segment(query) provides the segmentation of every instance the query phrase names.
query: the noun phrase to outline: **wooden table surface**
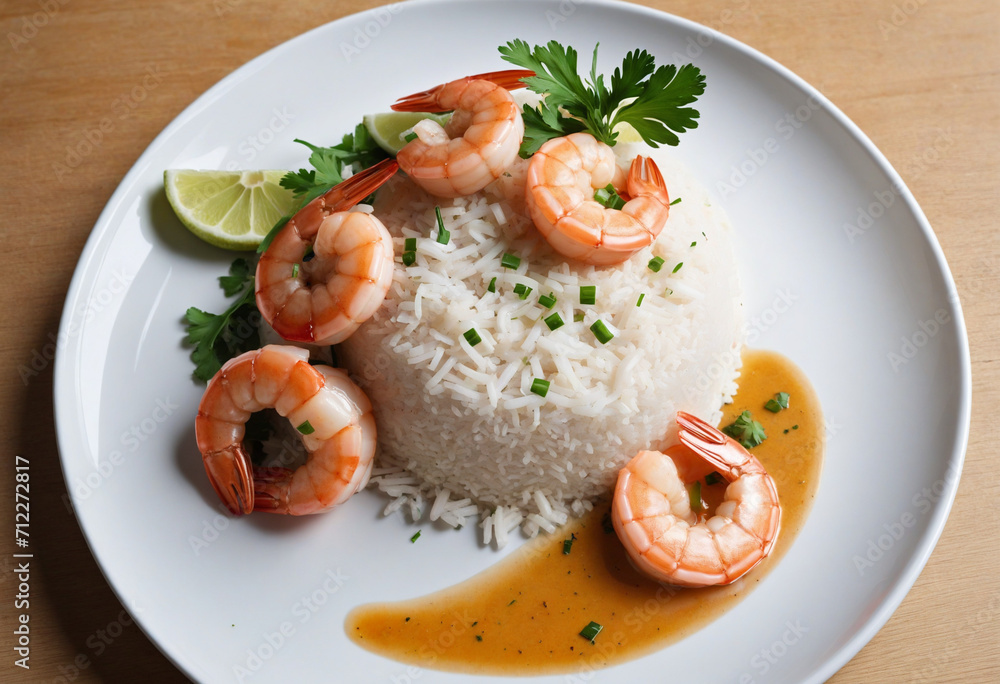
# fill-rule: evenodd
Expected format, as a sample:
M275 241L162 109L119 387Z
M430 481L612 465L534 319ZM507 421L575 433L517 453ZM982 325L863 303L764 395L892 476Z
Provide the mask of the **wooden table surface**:
M0 205L4 209L3 245L9 256L2 272L3 314L0 318L0 426L5 472L0 478L3 517L13 528L15 455L31 458L30 672L14 666L12 631L16 626L13 538L5 532L0 563L0 681L184 681L183 677L133 625L104 580L68 507L53 432L51 351L65 294L85 240L114 188L155 135L202 92L251 58L313 27L376 4L377 0L326 2L239 0L181 0L137 9L127 0L8 0L0 6L0 155ZM958 283L971 342L974 400L971 438L958 497L937 548L901 607L870 643L832 679L836 682L1000 681L1000 488L997 436L989 431L989 408L1000 403L1000 239L996 224L1000 159L1000 9L995 0L880 0L852 3L809 0L648 0L646 4L717 28L778 60L823 92L866 132L904 177L934 227ZM69 152L90 134L95 140L79 159ZM96 139L103 118L114 117L114 127ZM40 366L38 374L25 378L23 367ZM953 142L933 147L943 131Z

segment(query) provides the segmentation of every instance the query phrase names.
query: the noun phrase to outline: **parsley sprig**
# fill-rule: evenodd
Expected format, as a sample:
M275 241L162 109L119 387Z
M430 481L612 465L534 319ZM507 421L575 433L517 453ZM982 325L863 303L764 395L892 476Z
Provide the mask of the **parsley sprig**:
M308 162L313 168L290 172L281 178L280 185L292 191L299 200L296 211L317 197L321 196L343 181L345 169L353 164L355 173L367 168L389 156L377 144L368 132L364 124L358 124L353 132L343 136L341 143L330 147L320 147L298 138L294 141L307 146L312 151ZM258 253L263 253L268 247L275 236L292 216L288 215L281 218L271 230L258 247Z
M219 277L220 284L226 297L239 295L223 314L212 314L191 306L185 313L187 335L184 342L195 346L190 357L195 364L194 377L207 382L216 374L224 362L244 352L260 346L256 318L260 316L255 303L254 278L250 264L246 259L238 258L231 264L228 275Z
M524 40L516 39L499 48L503 59L515 65L535 71L535 76L522 79L529 89L546 97L537 108L525 104L523 114L525 133L520 152L522 157L529 157L547 140L585 130L612 147L618 136L613 127L622 122L631 124L646 143L655 148L661 144L678 145L677 134L697 127L698 110L684 106L693 102L704 93L705 79L698 67L688 64L682 66L664 65L656 67L654 57L645 50L634 50L626 54L621 66L612 73L609 87L596 69L599 44L595 46L589 80L584 81L577 72L577 52L554 41L532 48Z

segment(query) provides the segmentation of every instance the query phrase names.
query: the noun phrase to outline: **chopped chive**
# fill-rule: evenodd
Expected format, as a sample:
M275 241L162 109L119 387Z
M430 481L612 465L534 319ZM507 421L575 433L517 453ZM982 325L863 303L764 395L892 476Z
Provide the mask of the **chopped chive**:
M483 640L483 637L480 635L475 635L476 640L480 642L484 641Z
M771 399L766 402L764 408L773 413L779 413L782 409L782 407L775 399Z
M664 295L665 296L669 296L673 294L673 290L670 288L666 288Z
M625 206L625 202L618 193L613 184L609 183L608 185L597 190L594 195L594 200L608 208L620 210Z
M419 529L415 534L411 536L410 541L411 543L415 543L415 541L421 536L421 532Z
M417 247L417 239L414 237L404 239L404 251L416 251Z
M532 288L528 287L526 287L524 291L525 292L520 293L519 297L521 300L525 300L532 291Z
M720 483L723 479L721 475L717 472L713 472L708 474L705 478L706 485L714 485Z
M601 344L605 344L615 336L610 331L602 320L599 319L590 326L590 329Z
M585 316L583 313L575 313L573 318L574 322L581 322L584 320Z
M557 300L554 294L550 292L548 295L543 295L539 297L539 303L546 308L550 309L553 307Z
M508 607L512 605L516 602L516 599L512 599L508 604L507 603Z
M697 243L697 241L693 241L690 243L690 247L696 247Z
M696 481L689 487L689 494L691 509L694 511L699 511L702 509L701 492L701 485L700 481Z
M596 637L603 629L602 625L593 621L591 621L580 633L581 636L588 640L593 644Z
M796 424L792 426L793 431L794 430L798 430L800 425Z
M783 433L786 434L790 433L789 432L789 429L784 429Z
M674 268L671 273L676 273L682 268L683 264L683 262L679 262Z
M543 319L544 323L547 325L550 330L555 330L563 326L564 322L561 317L558 313L553 313L553 314Z
M416 251L405 251L402 255L402 261L405 266L409 266L415 263L416 257Z
M682 201L682 198L679 197L674 200L670 202L670 206L672 206L678 204Z
M521 258L515 255L508 253L504 253L501 259L501 266L504 268L513 269L517 269L521 262Z
M295 278L299 275L300 265L296 263L297 264L293 264L292 271L292 277Z
M466 340L470 345L474 347L482 341L480 336L474 328L470 328L470 329L464 332L463 335Z
M580 303L584 305L592 305L596 303L596 293L597 287L592 285L588 286L580 286Z
M530 390L531 392L544 398L546 396L550 386L550 382L543 379L533 378Z
M309 261L313 259L315 255L314 250L312 245L310 243L307 247L303 256L302 260L304 263Z
M296 428L300 433L304 435L308 435L312 434L316 431L308 420L306 420Z
M414 132L412 132L403 137L406 142L411 142L419 137L418 136L415 132Z
M445 229L441 212L440 207L436 205L435 211L438 229L438 234L436 241L441 244L448 244L450 237L450 232Z
M497 278L493 277L490 282L487 288L488 292L495 293L496 291L496 284Z
M640 294L636 302L636 307L640 307L643 301L645 293L640 293Z
M789 404L790 395L785 392L780 392L775 395L776 402L783 408L788 408Z
M655 272L659 272L660 271L665 260L661 257L657 256L649 260L647 265L649 269Z
M519 295L520 300L525 300L530 293L531 293L533 288L528 287L525 285L520 283L515 285L514 293Z
M575 533L573 533L570 538L564 540L563 545L563 555L570 555L573 543L576 539Z
M410 618L409 616L405 618L405 622L409 622L411 620L411 616Z

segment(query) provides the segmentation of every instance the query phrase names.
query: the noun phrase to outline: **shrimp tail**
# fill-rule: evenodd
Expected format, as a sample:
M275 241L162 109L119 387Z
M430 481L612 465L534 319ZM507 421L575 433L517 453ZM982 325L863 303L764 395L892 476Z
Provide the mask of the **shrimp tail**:
M395 174L399 167L395 159L386 159L368 168L359 172L334 187L319 198L325 211L331 213L349 209L370 195Z
M401 98L390 108L395 111L416 112L437 112L450 111L440 106L437 101L437 96L441 89L450 84L443 84L430 89L412 94ZM509 91L521 88L526 86L522 79L535 76L535 72L530 70L506 70L483 73L467 77L464 81L481 80L489 81Z
M714 467L727 481L733 482L744 472L744 468L753 457L714 427L697 417L679 410L676 416L680 429L678 436L681 442Z
M635 157L630 167L627 179L627 193L629 198L633 198L646 195L656 197L662 196L665 200L664 205L669 213L669 197L665 181L654 160L640 155ZM646 178L642 178L644 169Z
M253 485L255 494L253 510L277 513L288 513L288 503L285 496L288 491L288 485L293 475L294 471L288 468L278 467L254 467Z
M249 514L255 507L254 488L250 459L242 444L237 444L224 450L204 456L203 461L208 477L214 489L229 511L235 515Z

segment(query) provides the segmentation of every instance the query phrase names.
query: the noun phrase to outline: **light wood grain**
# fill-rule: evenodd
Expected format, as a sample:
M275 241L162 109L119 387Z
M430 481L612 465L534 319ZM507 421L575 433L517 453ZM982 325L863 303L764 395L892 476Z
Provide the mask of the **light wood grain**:
M5 522L13 523L13 460L15 453L31 458L31 671L15 668L11 649L16 585L12 572L13 539L5 532L0 578L4 638L0 642L0 679L20 681L185 681L127 618L102 576L67 505L54 436L51 363L46 360L73 269L97 216L124 174L157 133L204 90L254 56L317 25L377 4L366 0L332 3L247 0L187 0L137 8L124 0L35 0L3 3L0 14L0 144L0 204L4 212L3 316L0 320L0 430L5 468L0 493ZM1000 403L1000 249L996 204L1000 170L1000 12L994 0L877 0L866 4L810 0L737 0L717 2L649 0L648 5L711 25L764 52L814 84L862 128L902 174L933 225L958 282L971 342L974 384L972 433L959 495L938 546L905 602L873 640L833 678L833 682L1000 681L1000 483L996 432L989 428L992 408ZM161 77L125 119L119 119L81 160L66 157L106 117L114 116L151 67ZM934 140L944 132L953 142L933 155ZM40 371L27 377L33 361Z

